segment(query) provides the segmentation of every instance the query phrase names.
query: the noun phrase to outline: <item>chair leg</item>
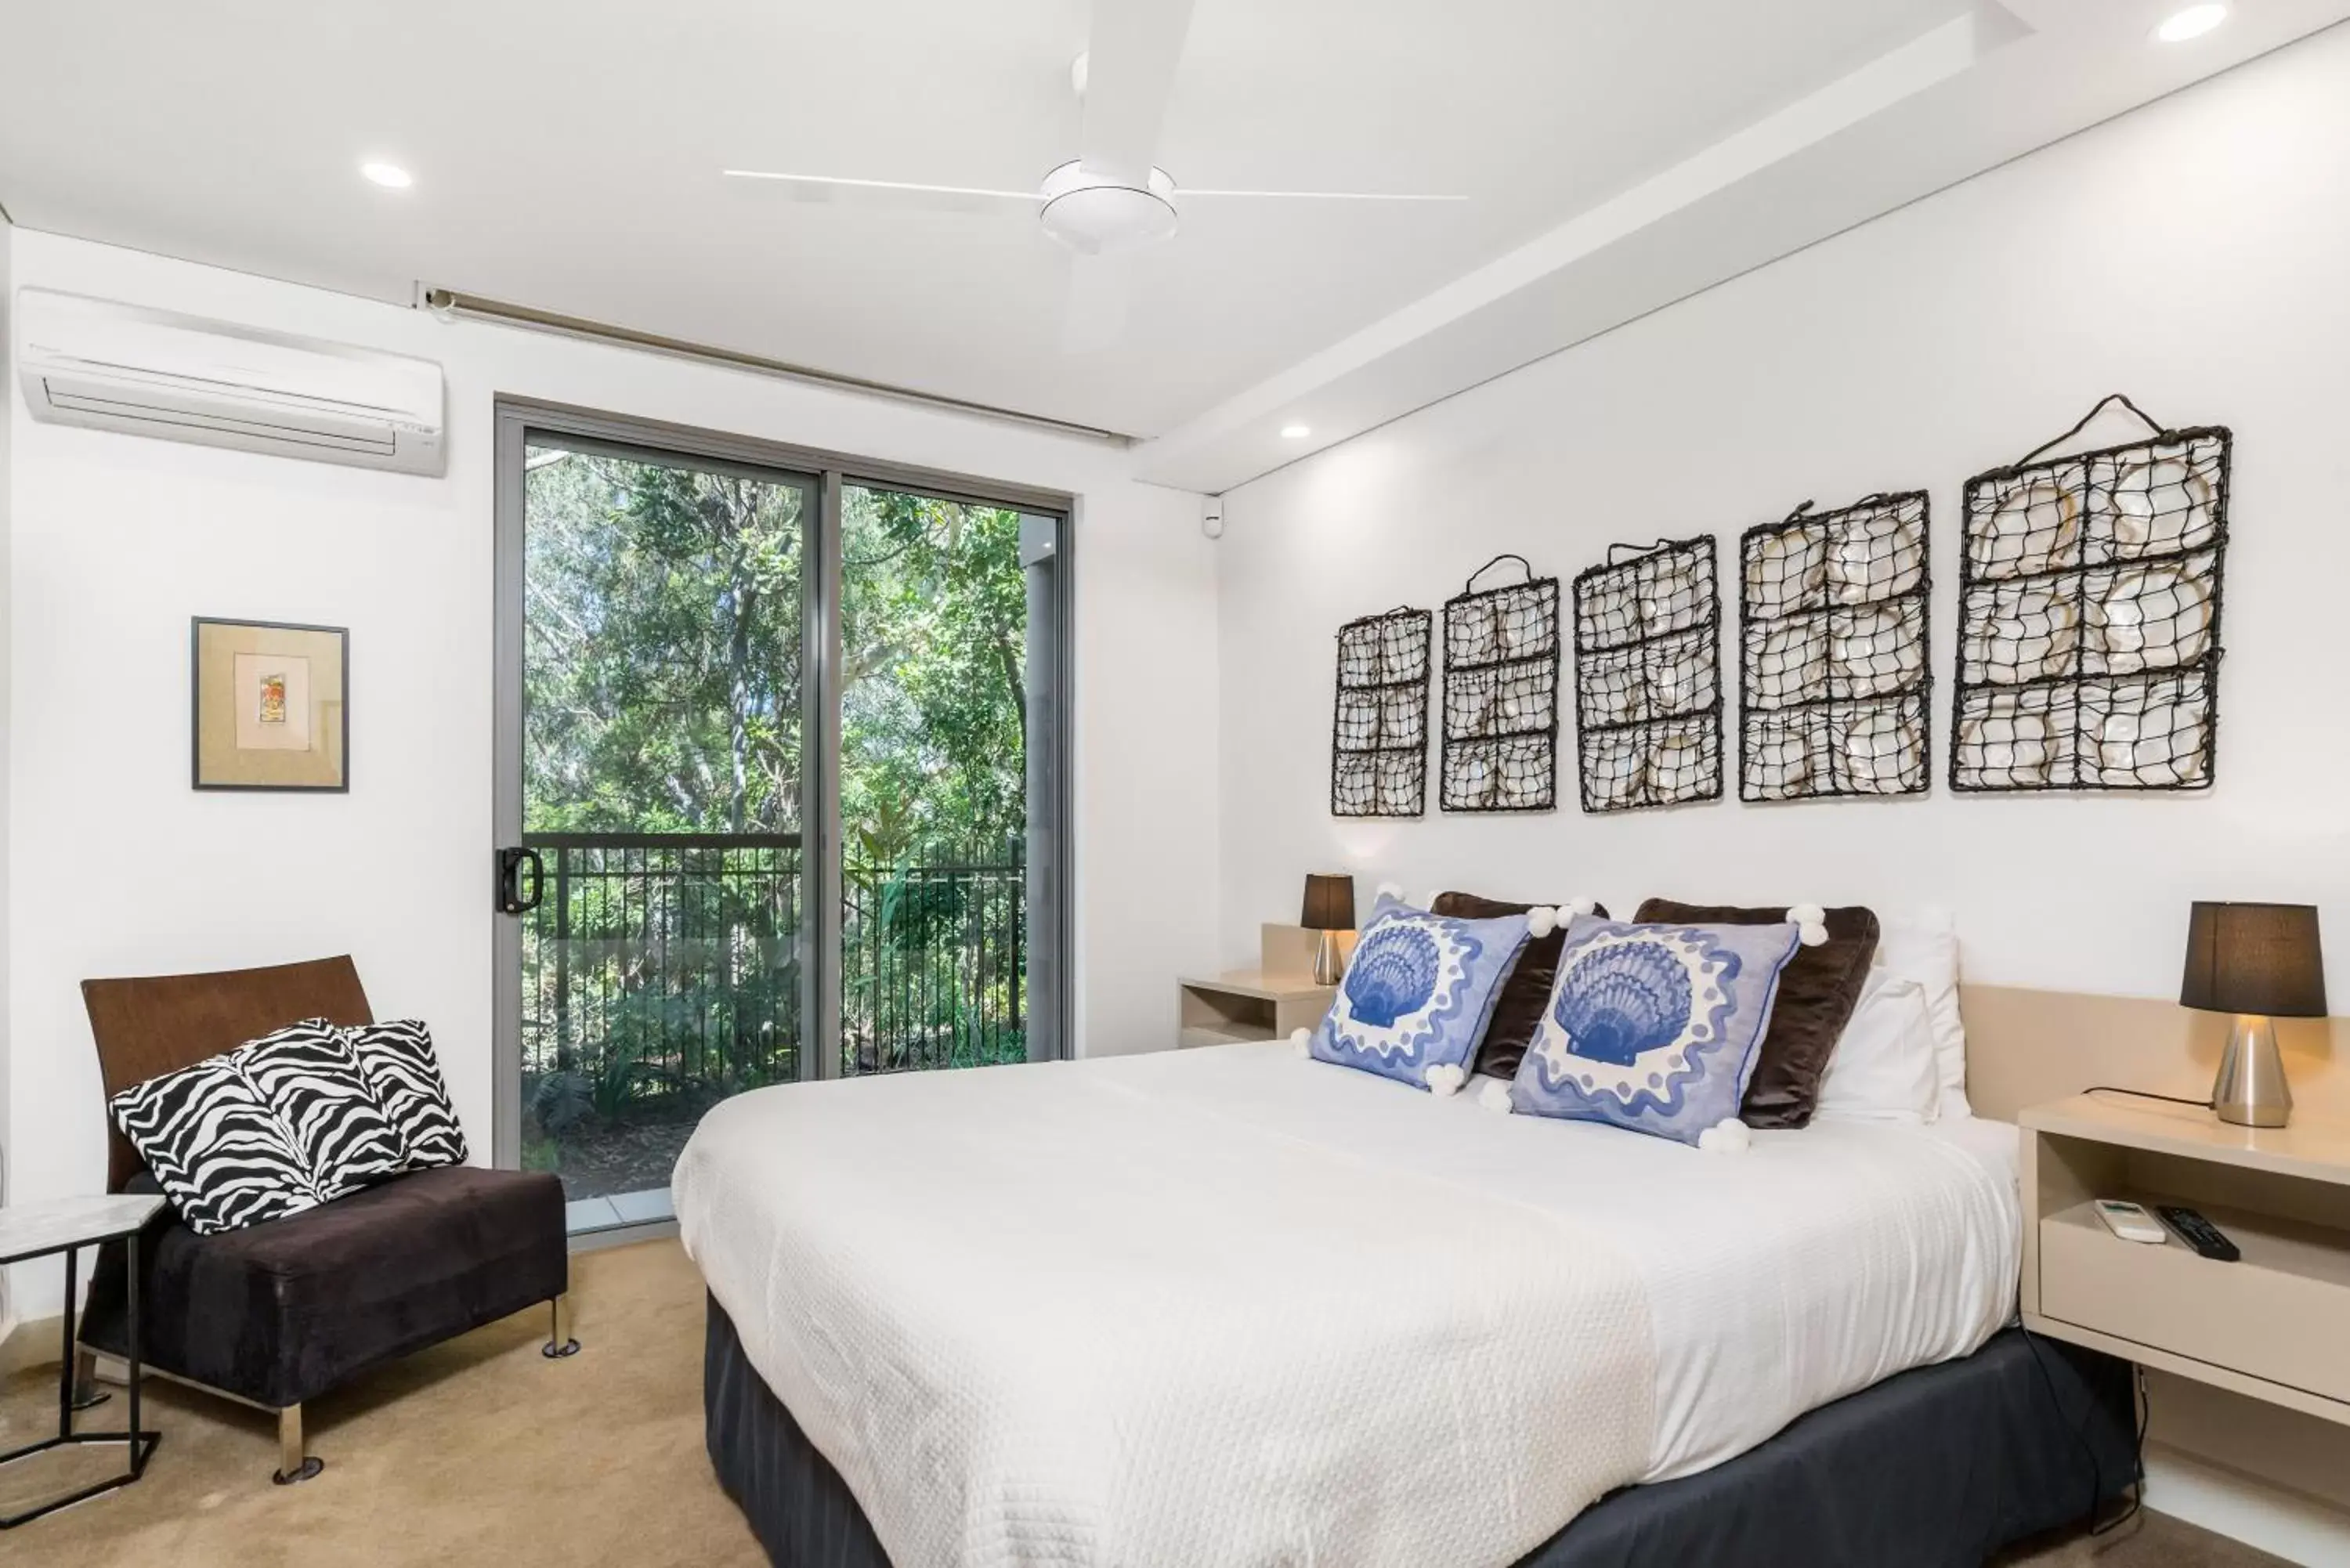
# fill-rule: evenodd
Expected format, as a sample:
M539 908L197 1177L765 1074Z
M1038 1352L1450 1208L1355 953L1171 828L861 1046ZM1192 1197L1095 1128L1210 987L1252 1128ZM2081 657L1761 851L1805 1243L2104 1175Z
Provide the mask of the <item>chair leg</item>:
M313 1479L323 1470L323 1460L305 1454L302 1407L296 1405L278 1410L280 1464L272 1480L277 1485L289 1485Z
M105 1402L112 1396L107 1391L97 1386L97 1353L87 1348L78 1348L77 1352L72 1408L77 1411L88 1409Z
M578 1340L570 1334L570 1313L567 1293L557 1295L551 1300L551 1327L549 1339L542 1348L542 1355L550 1359L567 1357L577 1353L581 1347Z

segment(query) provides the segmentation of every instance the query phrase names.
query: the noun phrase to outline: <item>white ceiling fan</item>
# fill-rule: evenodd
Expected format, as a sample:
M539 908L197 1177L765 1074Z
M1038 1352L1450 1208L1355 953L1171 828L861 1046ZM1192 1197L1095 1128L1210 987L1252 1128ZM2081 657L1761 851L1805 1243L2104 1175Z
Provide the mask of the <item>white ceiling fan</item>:
M1459 195L1182 189L1152 161L1195 0L1092 0L1088 47L1072 65L1072 85L1084 105L1078 156L1050 170L1034 191L998 190L740 169L723 171L728 177L780 182L796 201L856 201L920 210L995 211L1037 217L1046 233L1073 252L1062 336L1065 351L1084 352L1108 347L1123 333L1130 279L1118 259L1174 237L1181 202L1202 197L1440 202L1466 200Z

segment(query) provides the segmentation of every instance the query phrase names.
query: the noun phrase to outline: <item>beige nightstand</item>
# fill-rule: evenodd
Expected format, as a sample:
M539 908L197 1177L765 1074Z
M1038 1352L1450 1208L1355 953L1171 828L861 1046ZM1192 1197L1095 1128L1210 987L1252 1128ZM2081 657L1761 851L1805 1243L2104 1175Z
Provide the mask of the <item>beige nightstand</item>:
M1336 987L1315 985L1310 979L1315 934L1293 926L1267 924L1261 928L1260 968L1209 977L1179 979L1179 1048L1280 1039L1299 1028L1311 1029L1321 1022L1335 998ZM1353 933L1342 934L1342 952L1351 956Z
M1191 1047L1284 1038L1296 1028L1315 1028L1326 1013L1336 994L1336 987L1315 986L1305 977L1269 975L1248 970L1210 978L1180 980L1179 1046Z
M2026 1328L2350 1426L2350 1123L2307 1116L2272 1131L2226 1126L2200 1108L2096 1094L2032 1107L2022 1112L2022 1188L2026 1220L2021 1302ZM2241 1262L2208 1261L2174 1237L2159 1247L2125 1241L2106 1230L2091 1207L2095 1198L2186 1203L2199 1210L2241 1249Z

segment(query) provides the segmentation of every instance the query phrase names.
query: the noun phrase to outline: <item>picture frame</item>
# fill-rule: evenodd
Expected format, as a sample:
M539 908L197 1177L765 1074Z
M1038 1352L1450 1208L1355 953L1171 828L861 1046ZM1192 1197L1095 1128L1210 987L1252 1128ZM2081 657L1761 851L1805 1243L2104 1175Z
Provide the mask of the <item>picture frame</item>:
M198 616L191 618L191 787L202 791L348 793L349 786L349 661L348 628Z

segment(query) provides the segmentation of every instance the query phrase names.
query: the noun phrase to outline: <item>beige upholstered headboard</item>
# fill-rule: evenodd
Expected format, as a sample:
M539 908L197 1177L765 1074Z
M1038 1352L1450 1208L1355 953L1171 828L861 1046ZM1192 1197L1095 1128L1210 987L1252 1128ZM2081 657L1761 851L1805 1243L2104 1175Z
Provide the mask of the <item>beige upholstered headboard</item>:
M2027 1106L2069 1096L2095 1085L2116 1085L2197 1098L2207 1096L2230 1029L2230 1018L2182 1009L2172 1002L1979 985L1961 986L1960 1003L1968 1038L1968 1095L1975 1115L2011 1121ZM2350 1118L2350 1018L2277 1021L2275 1027L2298 1111Z

